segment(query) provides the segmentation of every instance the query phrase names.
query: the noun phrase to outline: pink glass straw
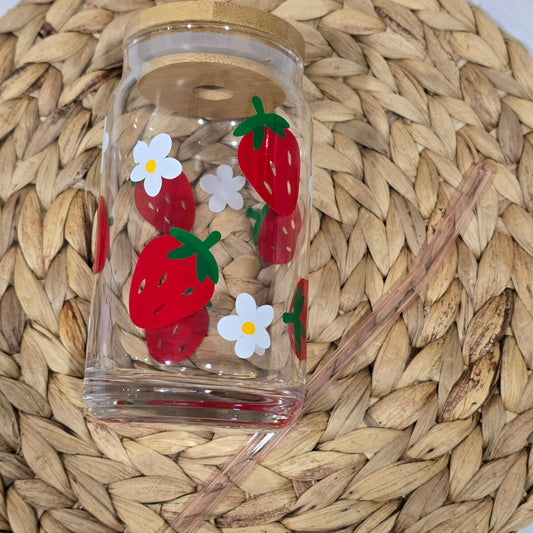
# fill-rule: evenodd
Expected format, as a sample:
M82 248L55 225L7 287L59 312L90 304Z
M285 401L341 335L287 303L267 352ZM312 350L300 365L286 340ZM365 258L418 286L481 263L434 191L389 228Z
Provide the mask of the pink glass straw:
M496 171L490 164L485 162L473 164L460 185L447 213L439 223L431 240L425 247L412 270L390 293L382 297L374 309L345 337L332 355L322 360L308 382L305 403L300 417L311 409L324 390L333 385L338 378L354 373L372 363L375 355L364 355L367 349L392 327L398 318L425 288L443 263L451 246L470 217L479 199ZM225 464L224 468L202 487L185 509L162 533L193 533L233 488L247 478L252 471L297 424L299 417L282 430L275 432L256 432L239 452Z

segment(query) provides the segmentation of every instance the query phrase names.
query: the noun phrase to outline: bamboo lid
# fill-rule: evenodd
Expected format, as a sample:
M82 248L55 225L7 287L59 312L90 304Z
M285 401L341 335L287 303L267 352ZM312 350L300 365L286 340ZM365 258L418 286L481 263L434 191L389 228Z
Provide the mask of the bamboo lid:
M138 83L138 91L147 99L155 104L177 112L182 116L218 119L242 118L253 115L252 96L258 95L264 103L265 109L272 111L285 100L285 91L275 80L272 70L260 63L243 58L218 54L194 54L175 54L153 59L144 66L144 72Z
M134 38L159 27L181 22L213 22L239 26L271 35L276 40L287 46L303 58L304 52L304 41L301 35L291 24L276 16L258 9L229 2L221 2L206 0L194 0L172 3L158 6L141 12L132 18L124 33L124 44L128 43Z

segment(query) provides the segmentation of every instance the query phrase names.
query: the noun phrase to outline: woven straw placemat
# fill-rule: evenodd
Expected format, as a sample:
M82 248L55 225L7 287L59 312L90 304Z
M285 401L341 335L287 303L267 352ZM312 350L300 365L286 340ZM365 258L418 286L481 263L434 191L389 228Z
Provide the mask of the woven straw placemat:
M458 0L243 0L292 20L307 41L305 90L314 115L314 208L312 222L309 335L309 372L405 273L445 211L452 188L475 160L491 159L498 171L446 263L419 300L368 355L371 365L325 391L322 404L300 422L300 428L218 507L201 531L234 533L325 532L512 532L533 521L533 456L529 442L533 427L533 138L533 61L522 45L502 33L482 11ZM86 414L81 398L87 315L91 286L91 225L95 211L104 115L121 70L123 28L134 11L154 5L153 0L26 0L0 20L0 527L18 532L156 532L172 521L204 482L246 439L242 431L104 424Z

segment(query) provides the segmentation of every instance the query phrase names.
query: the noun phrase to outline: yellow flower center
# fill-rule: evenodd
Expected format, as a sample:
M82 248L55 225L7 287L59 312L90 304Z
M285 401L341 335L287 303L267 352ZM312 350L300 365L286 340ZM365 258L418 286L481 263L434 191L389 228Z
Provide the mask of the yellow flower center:
M254 334L256 329L254 324L252 322L248 321L246 322L244 322L241 328L244 334L249 335L250 335Z
M157 165L155 160L152 159L148 161L145 166L146 171L151 174L152 173L156 170L156 167Z

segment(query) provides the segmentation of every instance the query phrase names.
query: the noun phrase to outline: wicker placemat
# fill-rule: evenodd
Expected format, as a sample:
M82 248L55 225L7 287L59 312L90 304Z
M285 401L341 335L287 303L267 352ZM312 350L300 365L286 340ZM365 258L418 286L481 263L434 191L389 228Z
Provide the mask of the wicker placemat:
M306 39L306 91L315 119L309 372L406 271L445 210L452 189L473 160L494 160L498 173L444 267L415 306L409 310L368 357L374 363L324 393L324 402L300 422L307 430L293 433L244 484L235 489L204 528L203 532L262 533L325 531L352 532L511 532L533 521L533 458L529 442L533 427L533 221L533 60L520 44L504 35L483 12L459 0L246 0L242 1L293 20ZM0 475L0 528L23 533L100 532L105 531L156 532L172 521L196 491L245 441L240 431L170 427L108 426L86 415L81 398L86 325L91 284L91 224L95 211L103 121L110 96L120 76L122 30L134 10L153 6L153 0L27 0L0 20Z

